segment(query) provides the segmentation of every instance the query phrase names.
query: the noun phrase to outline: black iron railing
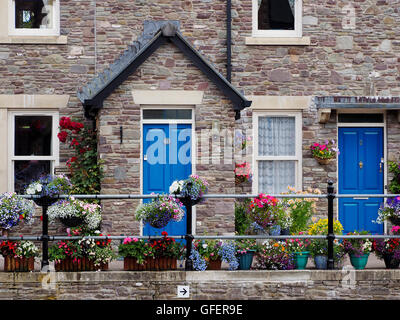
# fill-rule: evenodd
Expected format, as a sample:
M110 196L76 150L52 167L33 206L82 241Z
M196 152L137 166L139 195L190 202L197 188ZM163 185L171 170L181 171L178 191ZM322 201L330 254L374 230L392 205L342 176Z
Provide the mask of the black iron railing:
M353 198L362 196L364 198L384 198L400 196L396 194L336 194L334 189L333 182L329 180L326 194L288 194L270 195L277 198L322 198L327 199L328 233L324 235L227 235L207 236L193 235L192 228L192 211L193 205L190 199L181 198L186 208L186 234L178 236L168 236L177 239L185 239L186 245L185 270L193 270L193 265L191 259L192 243L194 239L274 239L278 240L293 239L326 239L328 242L328 258L327 269L330 270L334 269L334 255L333 248L335 239L374 238L400 238L400 235L335 235L333 227L334 223L334 200L337 198ZM39 236L1 236L0 240L8 240L12 241L25 240L38 241L42 242L42 256L41 267L48 271L49 260L48 245L50 241L67 240L92 239L113 240L122 240L128 237L135 237L139 239L158 239L162 236L143 236L133 235L111 236L53 236L48 234L48 219L47 212L48 206L45 202L41 204L42 210L42 234ZM157 198L157 194L148 195L120 194L104 195L100 194L98 195L72 195L76 199L96 199L100 200L135 199L139 200L142 199ZM219 199L224 198L245 199L257 197L259 195L245 194L208 194L203 197L209 199ZM21 195L21 197L29 199L40 199L40 196L34 195ZM56 199L67 199L72 196L66 195L59 195Z

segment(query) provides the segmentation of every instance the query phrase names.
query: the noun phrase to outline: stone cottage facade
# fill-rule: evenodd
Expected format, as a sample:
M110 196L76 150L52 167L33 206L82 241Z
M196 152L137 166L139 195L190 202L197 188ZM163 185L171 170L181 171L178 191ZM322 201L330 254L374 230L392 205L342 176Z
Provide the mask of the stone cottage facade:
M39 1L39 7L34 6L35 1L0 0L0 138L0 192L16 191L17 174L24 176L25 165L34 165L36 171L51 171L64 166L70 155L57 141L57 123L62 115L94 122L98 131L99 155L105 164L105 177L102 184L103 194L137 194L147 191L145 182L158 181L146 167L143 133L172 123L191 132L191 173L196 173L210 181L210 193L281 193L289 184L297 189L318 188L325 192L327 179L333 180L338 191L345 193L383 193L390 179L386 162L398 159L400 88L397 83L400 47L397 37L399 25L399 4L392 1L307 1L246 0L128 1L81 1L63 0ZM234 232L234 203L232 199L209 200L196 208L195 233L221 234ZM104 209L104 227L111 235L142 233L142 227L134 218L135 201L102 201ZM376 214L378 203L365 199L357 199L352 202L337 203L336 216L349 228L374 228L368 221ZM50 141L42 153L28 150L18 153L18 128L36 120L46 120ZM311 156L309 145L333 139L340 144L341 157L327 165L321 165ZM140 55L141 50L152 42L168 21L187 45L182 47L167 41L148 55ZM235 162L250 162L253 175L252 184L235 185ZM236 131L252 138L240 155L233 147ZM107 87L100 104L90 104L93 92L99 93ZM118 85L112 85L109 78L127 72ZM324 216L326 204L321 200L320 214ZM132 61L137 67L132 73L128 67ZM245 103L239 108L234 100L238 98ZM164 144L169 145L171 138L165 137Z

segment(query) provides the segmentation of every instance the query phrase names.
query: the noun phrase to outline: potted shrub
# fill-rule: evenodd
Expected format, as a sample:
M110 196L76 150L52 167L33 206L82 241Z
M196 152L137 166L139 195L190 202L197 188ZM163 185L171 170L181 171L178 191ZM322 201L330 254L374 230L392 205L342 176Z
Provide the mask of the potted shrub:
M269 239L263 243L256 255L256 263L255 267L258 269L277 270L291 270L295 268L293 259L292 255L285 242L280 241L276 241Z
M378 217L376 221L376 222L381 224L386 220L390 221L393 225L399 226L400 224L400 197L398 196L396 197L388 198L384 207L381 207L378 211Z
M73 227L82 226L85 231L97 230L100 226L101 220L102 220L101 213L101 206L95 203L90 203L81 200L75 199L72 196L70 199L57 201L56 203L49 207L47 213L49 218L49 222L53 222L57 219L67 227Z
M339 150L336 145L334 140L326 140L324 144L314 143L310 146L310 149L314 158L321 164L328 164L335 156L340 154Z
M171 196L165 195L161 195L154 199L150 202L139 205L135 212L135 216L138 221L143 220L144 223L149 223L152 227L157 228L162 228L166 226L170 221L181 221L185 213L182 202L178 199Z
M186 205L184 206L190 205L188 204L194 205L200 203L204 200L203 196L208 192L208 188L209 184L205 178L201 178L197 175L192 174L185 180L174 181L171 185L169 189L170 194L174 194L176 196L180 196L180 200ZM190 201L190 203L185 202Z
M388 239L373 239L372 248L378 258L384 260L385 266L388 269L397 269L400 264L400 239L392 238ZM393 226L390 232L394 235L400 235L400 226Z
M55 175L57 176L49 175L43 175L37 181L32 181L26 189L25 192L28 195L38 195L41 197L32 199L37 205L42 206L49 206L57 201L56 197L61 194L65 194L70 191L71 185L69 178L63 175Z
M318 198L283 198L281 201L286 211L288 212L291 219L290 232L296 234L305 230L306 230L311 222L311 217L316 211L316 203L318 200ZM322 193L319 189L315 189L309 188L304 191L298 190L289 186L288 188L288 192L281 194L289 195L314 194L318 195Z
M146 270L148 261L154 257L153 248L149 245L148 241L136 238L127 237L123 241L123 243L119 245L119 253L124 259L124 270L131 271Z
M0 251L4 258L4 271L11 272L22 272L33 271L34 267L35 257L38 257L39 250L32 241L3 241L0 245Z
M297 269L305 269L305 268L307 264L309 255L310 255L309 248L311 243L310 239L296 238L295 239L291 238L292 239L287 239L286 242L288 249L293 255L294 262L296 270ZM305 233L303 232L299 232L298 235L305 235Z
M55 262L55 271L84 271L107 270L109 262L115 257L111 247L111 240L99 240L84 238L80 240L73 240L59 241L49 248L49 260ZM102 234L98 231L97 231L87 235L101 236Z
M192 252L190 257L193 262L193 266L195 270L220 270L221 268L222 261L228 262L230 270L234 270L238 268L238 263L236 255L235 243L233 241L229 241L223 242L219 240L201 239L203 240L197 240L193 242Z
M312 239L310 246L310 252L314 260L314 263L317 269L326 269L327 265L328 241L324 239ZM328 232L328 219L321 219L316 222L310 225L307 232L310 235L322 235L326 236ZM343 256L341 245L336 239L334 245L334 259L337 264L342 258ZM338 220L334 220L333 224L334 234L341 235L344 228Z
M369 255L372 250L372 240L365 238L360 239L343 239L343 244L345 252L349 254L351 265L356 269L364 269L367 263ZM370 234L366 231L358 232L349 232L348 235L366 235Z
M251 267L253 260L254 255L257 251L258 250L258 246L256 240L252 239L239 239L235 241L236 249L236 255L238 259L238 265L239 263L238 269L243 270L249 270Z
M169 238L167 232L164 231L161 233L163 237L160 239L153 239L149 241L149 245L151 249L152 256L153 257L147 260L147 270L157 270L155 271L164 270L175 270L177 267L177 259L182 256L184 250L184 246L180 242L176 242L174 238Z
M33 219L32 219L35 209L33 202L29 200L20 197L15 193L3 193L0 197L0 227L2 230L2 236L8 236L8 231L19 224L21 222L31 223Z

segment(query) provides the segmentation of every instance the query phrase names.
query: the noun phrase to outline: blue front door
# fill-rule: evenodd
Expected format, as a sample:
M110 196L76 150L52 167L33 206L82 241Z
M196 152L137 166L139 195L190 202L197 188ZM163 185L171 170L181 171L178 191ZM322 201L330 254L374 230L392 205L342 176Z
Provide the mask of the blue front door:
M383 194L383 166L381 162L383 159L383 128L347 128L343 127L339 129L339 148L340 152L339 159L339 194ZM356 231L368 231L375 234L379 234L383 232L383 225L377 224L373 222L377 217L378 210L383 200L380 198L372 198L366 199L361 196L356 199L348 198L339 198L339 219L344 228L344 233Z
M191 124L143 124L143 194L149 194L153 193L160 194L169 194L169 187L173 181L186 179L192 173L191 150ZM186 216L179 222L171 222L164 228L160 229L154 228L147 224L143 227L143 235L160 235L162 231L166 231L170 235L186 235ZM152 200L150 199L143 199L144 203Z

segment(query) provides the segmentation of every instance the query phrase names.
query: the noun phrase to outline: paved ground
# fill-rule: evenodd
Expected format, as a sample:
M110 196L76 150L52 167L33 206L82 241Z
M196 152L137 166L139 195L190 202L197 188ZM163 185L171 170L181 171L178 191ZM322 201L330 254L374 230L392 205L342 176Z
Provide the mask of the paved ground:
M367 269L384 269L385 267L383 260L379 260L374 254L370 254L366 268ZM123 261L121 260L115 260L110 263L109 268L110 271L123 271ZM313 259L308 259L307 269L311 269L315 268L314 266ZM346 254L346 257L343 262L343 266L349 265L350 266L351 265L348 257ZM4 260L1 256L0 259L0 270L3 270L4 266ZM35 264L35 270L40 270L40 260L37 260ZM178 268L184 268L184 264L183 261L178 261ZM222 268L227 269L227 264L223 263Z

